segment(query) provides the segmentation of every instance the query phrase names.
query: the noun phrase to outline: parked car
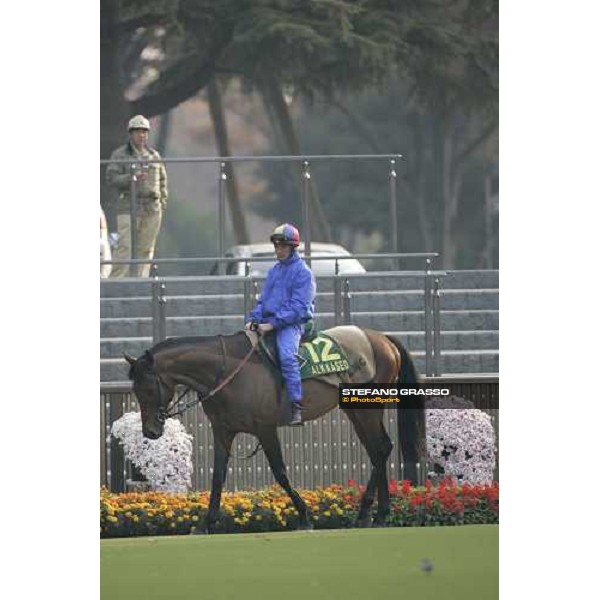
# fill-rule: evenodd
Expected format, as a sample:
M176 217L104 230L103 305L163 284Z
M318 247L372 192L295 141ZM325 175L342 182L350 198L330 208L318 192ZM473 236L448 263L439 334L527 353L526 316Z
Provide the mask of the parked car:
M100 261L108 261L112 260L111 249L108 236L108 231L106 218L103 210L100 206ZM100 278L109 278L113 266L109 264L100 264Z
M256 243L258 244L240 245L235 246L225 251L225 257L230 258L250 259L255 258L271 258L271 261L249 261L250 268L249 275L257 277L265 276L268 270L276 260L273 245L269 243ZM336 244L311 242L311 257L344 256L352 256L345 248ZM335 259L329 260L313 260L311 266L314 276L331 275L335 274ZM338 260L340 274L366 273L365 269L359 261L353 258ZM229 275L245 275L245 260L238 262L227 263L223 272ZM301 256L304 256L304 243L301 242L298 250ZM218 266L216 263L211 270L212 275L218 274Z

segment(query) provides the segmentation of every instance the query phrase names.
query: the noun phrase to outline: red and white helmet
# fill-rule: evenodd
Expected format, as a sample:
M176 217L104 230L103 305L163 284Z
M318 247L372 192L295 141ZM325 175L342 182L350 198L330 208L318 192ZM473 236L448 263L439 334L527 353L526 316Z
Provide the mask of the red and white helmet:
M300 237L298 229L294 226L288 223L284 223L276 227L270 237L270 241L274 243L276 242L295 247L298 247L300 242Z

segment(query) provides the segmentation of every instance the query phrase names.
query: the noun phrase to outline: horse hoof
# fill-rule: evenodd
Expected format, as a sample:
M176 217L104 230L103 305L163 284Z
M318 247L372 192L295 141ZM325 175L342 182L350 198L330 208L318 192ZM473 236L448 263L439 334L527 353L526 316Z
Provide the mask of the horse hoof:
M190 530L190 535L209 535L213 532L211 530L205 527L201 527L203 528L195 528Z
M376 528L381 528L388 527L388 525L385 521L381 521L377 520L374 519L372 524L371 527Z

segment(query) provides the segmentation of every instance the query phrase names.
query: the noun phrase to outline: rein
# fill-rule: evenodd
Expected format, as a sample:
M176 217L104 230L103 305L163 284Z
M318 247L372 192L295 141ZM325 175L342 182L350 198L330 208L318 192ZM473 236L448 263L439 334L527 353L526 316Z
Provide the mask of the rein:
M225 345L222 336L219 336L221 347L222 362L221 369L216 381L216 385L204 396L198 391L196 399L183 404L182 399L193 389L189 387L177 398L176 402L171 402L168 407L163 408L163 393L162 386L165 385L159 374L155 372L161 408L160 420L181 415L189 409L201 403L210 399L230 383L246 364L257 349L258 345L254 345L234 370L219 383L220 380L225 371L226 351ZM175 405L179 407L175 412L168 409Z

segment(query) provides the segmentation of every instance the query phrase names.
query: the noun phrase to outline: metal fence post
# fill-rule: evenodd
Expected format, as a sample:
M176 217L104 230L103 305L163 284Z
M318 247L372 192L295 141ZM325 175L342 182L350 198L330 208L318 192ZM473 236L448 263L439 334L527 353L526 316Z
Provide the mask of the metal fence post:
M310 191L309 188L311 176L309 162L306 160L303 161L302 186L302 198L303 220L303 226L304 248L305 255L310 256L305 261L310 268L311 264L310 254L311 252L311 236L310 219L309 196Z
M434 369L434 374L439 376L441 373L441 326L440 303L440 279L437 277L434 278L433 297L433 339Z
M118 440L109 435L107 443L110 447L108 464L110 468L110 490L114 492L125 492L124 461L125 461L123 449ZM117 396L117 400L112 396L109 401L109 415L107 428L109 432L114 422L123 416L124 410L122 396Z
M249 275L249 264L247 261L245 264L245 274L243 287L244 301L243 305L244 315L244 319L252 309L255 303L253 302L252 295L252 287L253 279Z
M224 257L225 218L225 199L227 175L225 162L221 162L218 183L218 251L220 259ZM225 264L223 262L219 262L217 272L220 276L224 274L224 268Z
M426 258L426 268L424 278L424 313L425 357L426 375L431 377L432 371L432 340L431 329L432 331L431 314L431 258Z
M337 258L335 261L335 269L333 279L333 300L334 322L335 327L340 324L341 314L341 291L339 273L339 262Z
M131 174L130 195L130 225L131 259L135 260L138 258L137 245L137 192L137 179L138 165L134 162L131 166L132 176ZM129 267L130 277L137 277L138 271L138 265L134 263L130 263Z
M158 326L158 331L159 341L165 340L166 336L166 302L167 302L165 294L166 287L164 283L160 283L160 292L158 302L159 311Z
M111 410L110 395L106 395L104 405L105 443L105 454L104 461L106 473L106 486L110 491L112 488L112 479L111 434Z
M152 280L151 289L152 299L151 297L152 305L152 332L153 344L160 342L160 330L159 326L160 316L160 307L159 303L160 299L160 283L158 279L157 264L152 264L151 270Z
M351 295L349 289L349 280L345 278L344 283L344 289L342 297L342 301L343 323L345 325L351 325L351 305L350 307Z
M399 253L398 227L397 214L396 180L397 176L395 165L396 162L393 158L390 162L390 170L389 174L390 182L390 209L392 252ZM397 257L394 261L398 270L400 267L400 261Z

